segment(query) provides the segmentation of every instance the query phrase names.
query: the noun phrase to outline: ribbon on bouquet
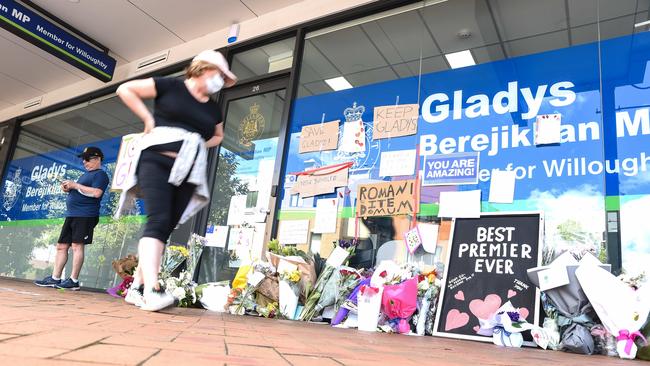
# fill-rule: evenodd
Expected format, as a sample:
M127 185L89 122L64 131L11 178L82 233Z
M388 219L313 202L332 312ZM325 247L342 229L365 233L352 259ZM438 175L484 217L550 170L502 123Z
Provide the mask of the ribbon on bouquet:
M501 344L505 346L506 345L511 342L506 343L509 339L509 337L513 334L510 332L506 331L504 327L502 326L495 326L493 329L493 334L498 335L496 334L500 335L501 340Z
M647 345L647 341L645 337L638 331L633 332L629 332L629 330L620 330L617 337L617 341L626 341L626 345L624 350L627 355L629 355L633 344L635 339L639 337L643 339L644 345Z

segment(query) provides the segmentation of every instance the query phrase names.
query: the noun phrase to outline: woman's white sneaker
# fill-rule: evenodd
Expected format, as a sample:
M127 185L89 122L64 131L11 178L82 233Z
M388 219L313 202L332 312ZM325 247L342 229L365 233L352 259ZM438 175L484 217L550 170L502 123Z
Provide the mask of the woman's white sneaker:
M158 311L170 306L174 304L174 297L164 291L154 291L150 290L145 292L143 299L143 303L140 307L141 310L150 311Z
M138 307L142 306L144 302L142 292L142 291L139 287L130 286L132 287L128 289L127 294L125 297L125 302L132 304Z

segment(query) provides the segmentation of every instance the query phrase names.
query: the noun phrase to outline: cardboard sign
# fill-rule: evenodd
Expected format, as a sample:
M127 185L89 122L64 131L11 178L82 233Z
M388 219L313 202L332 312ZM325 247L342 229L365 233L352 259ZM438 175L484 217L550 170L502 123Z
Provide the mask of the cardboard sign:
M303 126L300 134L299 153L303 153L317 151L335 150L338 146L339 120L330 122Z
M419 114L419 104L406 104L404 105L397 105L374 107L373 140L379 139L412 135L417 134L417 126Z
M520 308L528 323L539 324L539 291L528 279L527 269L537 267L541 261L540 248L542 220L541 213L510 213L506 214L484 214L477 218L454 219L451 237L451 246L449 251L434 330L434 334L452 338L471 339L492 342L492 338L476 334L482 320L488 320L503 304L510 301L515 308ZM533 341L529 334L524 334L524 340Z
M118 155L115 168L115 171L111 185L111 190L122 190L126 184L127 177L132 173L134 163L133 159L136 152L138 140L143 135L140 133L136 133L123 136Z
M292 188L291 193L294 194L299 194L301 198L330 193L334 192L337 187L347 186L348 182L348 174L349 166L334 165L317 169L299 174L296 182Z
M388 182L367 184L359 185L357 189L357 198L356 217L391 216L409 214L414 214L416 209L416 197L414 196L416 188L415 180L404 180Z

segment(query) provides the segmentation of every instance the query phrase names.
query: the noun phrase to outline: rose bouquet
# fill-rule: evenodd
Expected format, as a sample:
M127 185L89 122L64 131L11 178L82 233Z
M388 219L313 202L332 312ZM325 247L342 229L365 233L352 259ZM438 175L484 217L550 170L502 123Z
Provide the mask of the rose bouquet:
M335 243L335 248L328 259L313 288L309 288L305 289L305 305L300 315L300 320L309 321L315 317L322 310L323 306L317 309L320 299L323 294L326 287L332 276L336 272L336 268L345 262L355 252L358 241L356 238L349 241L341 240Z
M133 277L131 276L126 276L120 284L114 287L107 289L107 293L112 296L114 297L121 298L125 297L130 286L133 281Z

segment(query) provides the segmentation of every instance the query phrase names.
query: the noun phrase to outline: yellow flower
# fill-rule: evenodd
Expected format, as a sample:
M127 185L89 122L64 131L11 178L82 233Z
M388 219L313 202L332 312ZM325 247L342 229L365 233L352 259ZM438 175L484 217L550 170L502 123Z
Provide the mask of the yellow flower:
M180 246L170 246L168 249L172 251L175 251L182 255L184 257L189 257L189 253L187 249L187 248Z
M296 282L300 281L300 272L298 271L292 271L290 274L289 278L291 282Z

